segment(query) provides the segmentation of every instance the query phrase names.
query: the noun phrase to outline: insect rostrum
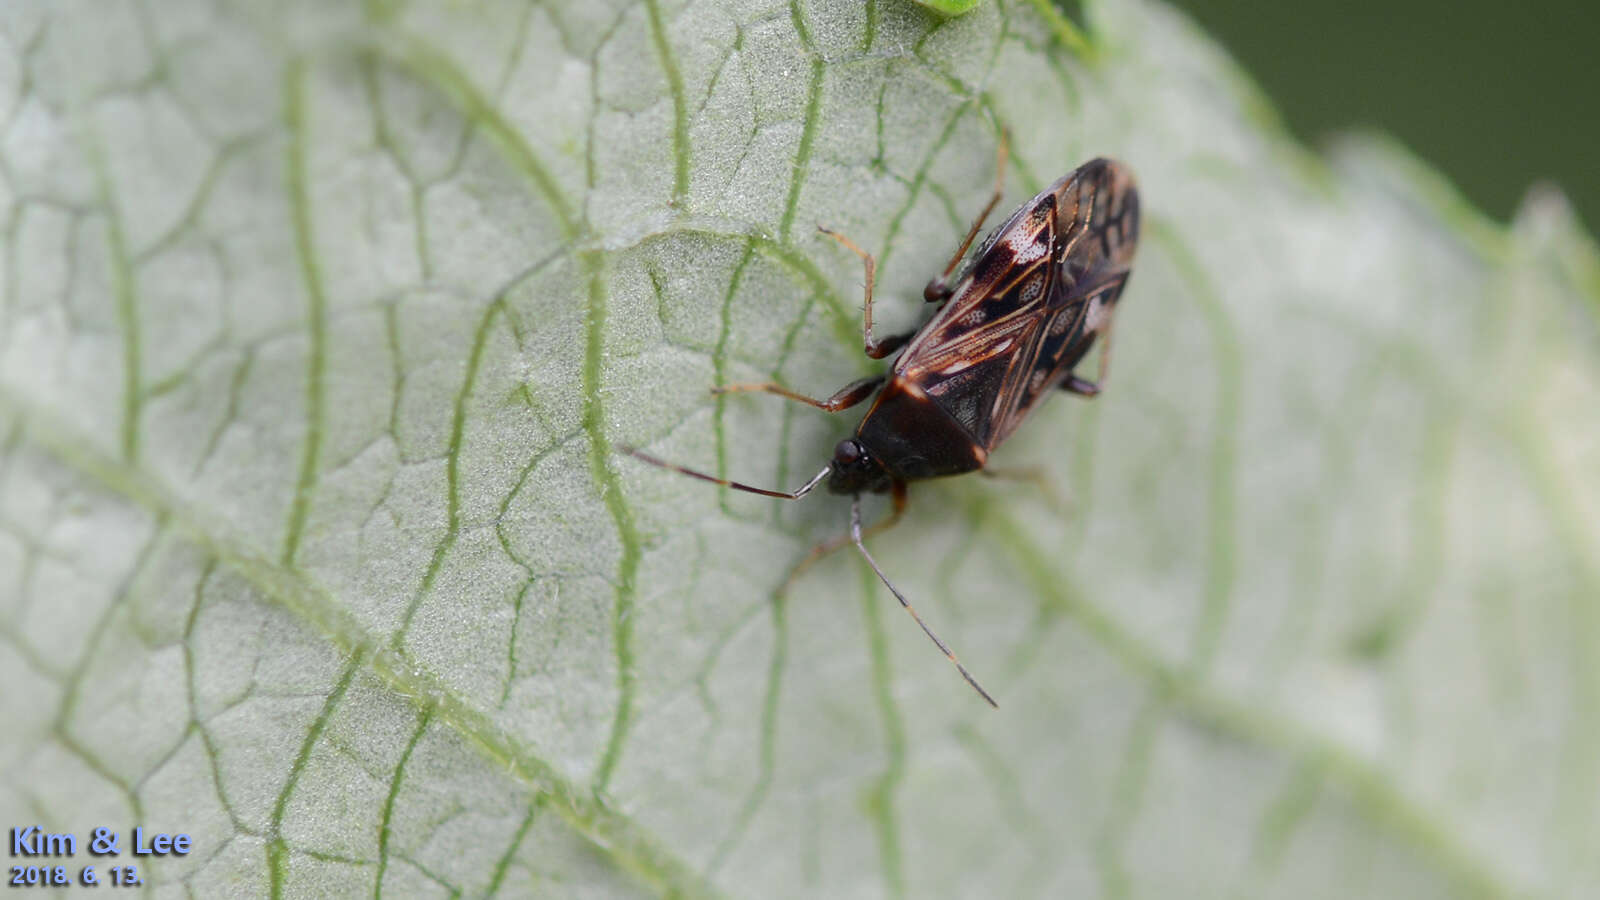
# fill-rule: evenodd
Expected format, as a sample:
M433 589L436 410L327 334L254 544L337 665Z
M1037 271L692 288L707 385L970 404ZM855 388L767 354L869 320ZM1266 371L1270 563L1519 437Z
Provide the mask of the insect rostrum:
M761 489L678 466L631 448L622 448L643 461L741 491L797 500L825 481L829 492L853 496L850 539L887 587L986 702L995 703L883 573L864 545L859 495L890 492L894 508L879 530L897 521L905 509L907 482L983 469L989 455L1056 388L1092 398L1105 379L1114 309L1128 278L1139 234L1139 196L1127 168L1099 157L1074 170L1016 209L978 248L965 272L953 282L947 281L999 198L999 186L943 273L925 288L926 300L943 305L916 331L879 340L872 333L872 298L876 265L872 256L841 235L821 229L862 258L866 270L864 352L876 359L901 351L888 373L856 381L821 401L774 383L724 385L715 392L758 391L777 394L833 412L874 399L853 435L839 442L828 465L793 492ZM1088 381L1073 372L1099 339L1104 339L1097 381ZM813 557L841 545L838 541L818 547Z

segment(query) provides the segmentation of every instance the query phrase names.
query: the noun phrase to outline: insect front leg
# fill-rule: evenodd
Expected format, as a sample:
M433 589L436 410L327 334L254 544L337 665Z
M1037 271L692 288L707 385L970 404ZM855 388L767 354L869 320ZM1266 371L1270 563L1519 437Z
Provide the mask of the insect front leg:
M1008 155L1009 136L1007 132L1002 130L997 150L996 173L994 188L990 198L940 275L929 281L924 290L925 301L932 303L944 301L952 295L953 288L949 281L950 276L968 250L987 219L1003 196L1004 176Z
M744 392L763 392L782 396L830 412L836 412L855 406L870 397L887 377L881 374L863 378L849 384L829 397L821 400L798 393L776 382L748 383L735 383L714 387L711 391L713 395Z
M871 359L882 359L906 344L915 332L890 337L880 341L874 337L872 312L876 267L875 258L842 234L819 225L819 231L831 237L862 259L865 271L865 287L863 320L864 352Z

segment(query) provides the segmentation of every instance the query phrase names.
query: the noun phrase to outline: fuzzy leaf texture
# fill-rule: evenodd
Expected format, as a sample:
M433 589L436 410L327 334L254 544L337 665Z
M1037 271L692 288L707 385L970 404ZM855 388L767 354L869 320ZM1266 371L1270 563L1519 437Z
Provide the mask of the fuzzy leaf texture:
M1156 2L1095 2L1086 38L1048 4L994 0L952 19L910 2L297 2L23 0L0 9L0 719L0 820L83 834L95 826L191 833L194 853L142 864L154 895L941 897L1581 897L1600 880L1600 347L1600 262L1555 192L1534 193L1509 229L1480 218L1423 166L1378 139L1349 140L1321 158L1294 146L1228 59L1188 22ZM926 316L920 294L987 197L1000 128L1012 135L1005 210L1092 155L1117 156L1138 175L1147 221L1101 398L1051 398L993 462L1048 471L1062 495L977 477L914 486L908 521L873 541L881 563L1000 700L995 712L972 695L856 557L837 553L780 588L811 545L844 532L848 503L820 493L797 505L725 492L616 454L624 443L763 486L800 484L855 422L763 396L710 397L712 384L775 378L818 396L875 369L859 352L860 261L815 231L826 223L880 256L880 334Z

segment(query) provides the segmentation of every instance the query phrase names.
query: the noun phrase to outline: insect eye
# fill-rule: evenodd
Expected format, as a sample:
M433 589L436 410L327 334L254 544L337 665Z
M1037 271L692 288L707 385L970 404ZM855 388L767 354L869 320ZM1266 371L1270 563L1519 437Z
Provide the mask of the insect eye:
M835 449L834 455L836 462L848 465L858 461L865 455L859 443L852 439L846 439L839 442Z

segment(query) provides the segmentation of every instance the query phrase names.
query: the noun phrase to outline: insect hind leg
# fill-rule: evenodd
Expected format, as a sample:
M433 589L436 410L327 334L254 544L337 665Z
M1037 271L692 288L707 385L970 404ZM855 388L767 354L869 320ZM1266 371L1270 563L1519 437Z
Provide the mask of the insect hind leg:
M865 270L865 280L863 314L863 348L866 355L873 359L881 359L898 350L914 336L915 332L892 336L881 341L875 338L873 332L873 298L876 275L876 261L874 257L847 237L820 224L817 230L832 238L861 259Z
M974 241L985 222L1003 196L1005 171L1009 153L1009 133L1002 129L997 149L996 172L993 192L978 217L974 221L962 242L949 260L941 274L929 282L924 289L924 297L927 302L941 302L949 298L953 291L949 278Z
M1061 390L1089 398L1097 396L1101 391L1107 376L1111 353L1111 338L1112 332L1111 323L1107 322L1104 326L1100 349L1098 364L1097 380L1092 382L1075 375L1071 375L1061 383Z
M1086 397L1096 397L1101 391L1101 386L1099 382L1092 382L1075 375L1071 375L1061 383L1061 389L1070 393Z

